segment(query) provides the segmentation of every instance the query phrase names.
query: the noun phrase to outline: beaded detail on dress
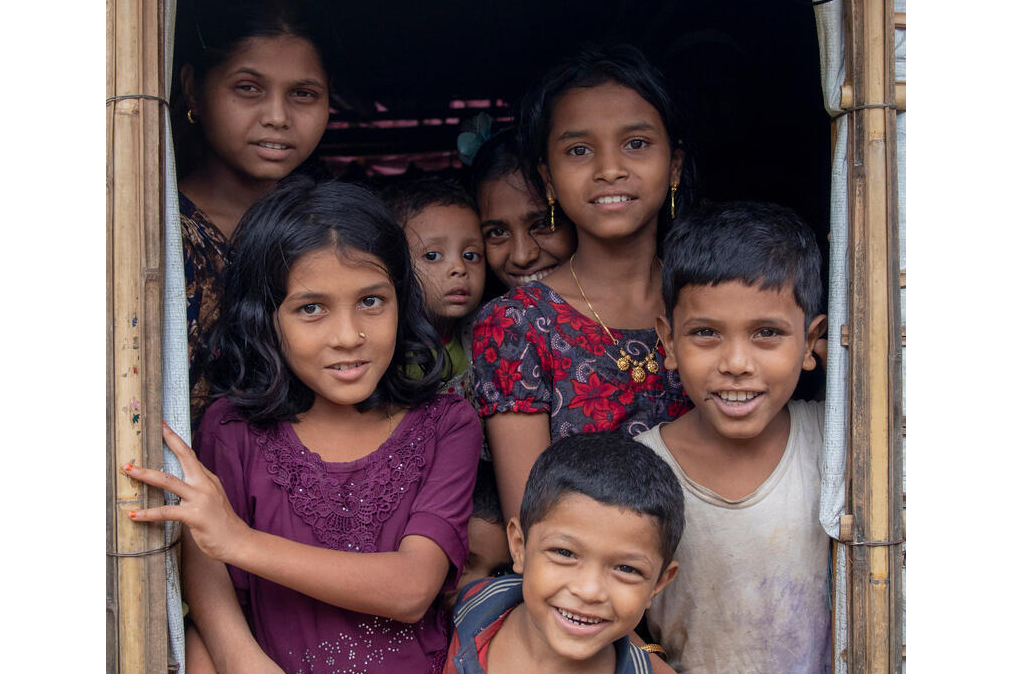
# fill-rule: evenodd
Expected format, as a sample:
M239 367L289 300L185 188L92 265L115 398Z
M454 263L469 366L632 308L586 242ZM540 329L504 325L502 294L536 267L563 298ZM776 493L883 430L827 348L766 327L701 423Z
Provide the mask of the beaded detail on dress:
M327 468L350 465L329 463L300 443L294 433L285 433L287 424L254 431L273 481L286 491L294 512L310 527L320 542L330 549L360 552L375 552L379 525L386 520L402 500L408 487L419 480L425 463L422 448L435 431L437 416L444 405L438 401L425 404L425 415L412 415L417 421L409 428L400 427L373 453L353 462L357 466L353 470L336 474Z

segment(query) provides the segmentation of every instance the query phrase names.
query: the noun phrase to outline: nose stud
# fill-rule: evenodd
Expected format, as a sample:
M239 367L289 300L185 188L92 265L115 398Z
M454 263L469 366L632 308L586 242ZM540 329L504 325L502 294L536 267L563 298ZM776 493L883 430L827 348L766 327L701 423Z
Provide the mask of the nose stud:
M363 331L359 331L358 334L359 337L363 339L367 338L366 337L366 335Z

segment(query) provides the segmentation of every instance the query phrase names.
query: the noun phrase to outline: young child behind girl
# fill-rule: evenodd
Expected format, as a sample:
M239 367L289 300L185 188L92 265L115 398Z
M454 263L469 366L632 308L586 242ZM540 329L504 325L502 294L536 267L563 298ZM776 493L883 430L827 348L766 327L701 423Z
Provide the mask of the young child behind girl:
M448 638L438 595L453 589L467 556L466 533L482 431L473 408L459 397L435 395L442 361L436 334L426 319L404 236L380 201L360 187L293 176L253 206L238 228L214 345L221 348L214 376L224 395L209 407L193 444L202 461L168 430L165 438L182 463L185 482L153 470L124 466L128 475L179 494L181 505L131 513L136 521L178 520L185 523L183 578L192 616L218 671L253 671L274 662L285 672L433 672L441 669ZM404 374L408 365L420 367L420 379Z
M511 288L544 278L561 264L565 263L575 250L576 241L572 224L557 208L553 227L550 222L547 206L523 174L519 140L513 127L501 131L481 145L472 160L472 186L479 212L488 268L501 285L494 288L494 297ZM493 284L486 282L486 298Z
M632 436L691 408L675 371L663 369L664 354L653 321L662 310L657 243L660 225L690 205L685 183L691 181L689 166L672 105L662 86L660 76L633 47L586 51L552 70L524 100L520 113L520 133L525 151L528 180L546 194L550 228L562 209L575 226L579 251L544 278L518 287L481 310L475 325L473 352L479 414L487 418L487 433L506 518L518 515L523 487L533 461L554 439L575 434L620 429Z
M474 203L467 191L453 179L438 176L428 176L393 184L383 192L383 198L397 221L404 229L429 316L441 335L447 360L441 391L469 397L471 389L471 329L472 315L482 298L485 279L484 246Z
M210 359L207 334L219 315L223 278L231 238L240 218L253 203L304 162L316 148L329 119L329 81L324 46L332 41L318 31L323 22L308 11L309 3L294 0L209 0L180 4L176 59L179 64L173 103L174 136L179 174L179 199L186 285L191 397L191 421L194 429L210 400L206 366Z

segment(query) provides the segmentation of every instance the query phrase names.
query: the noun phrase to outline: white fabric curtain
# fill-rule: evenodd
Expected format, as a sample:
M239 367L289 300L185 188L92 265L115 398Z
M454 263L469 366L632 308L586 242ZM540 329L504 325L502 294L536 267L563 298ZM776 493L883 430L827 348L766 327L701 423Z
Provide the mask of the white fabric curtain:
M163 418L189 445L190 436L188 362L185 285L176 173L170 121L166 113L164 153L165 168L164 185L164 272L162 340L162 376ZM181 592L176 554L166 555L166 599L170 654L179 665L179 674L185 674L184 633ZM165 66L164 75L166 101L171 86L176 4L175 0L166 0L164 23ZM177 459L167 447L163 447L164 470L182 478L182 472ZM179 536L179 523L167 523L165 534L167 544ZM177 503L178 499L166 491L166 503Z

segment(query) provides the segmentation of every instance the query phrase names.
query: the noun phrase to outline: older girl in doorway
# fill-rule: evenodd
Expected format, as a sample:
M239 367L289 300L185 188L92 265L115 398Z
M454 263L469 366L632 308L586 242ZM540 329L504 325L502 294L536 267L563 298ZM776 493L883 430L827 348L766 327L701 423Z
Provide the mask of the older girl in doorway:
M173 105L177 158L181 178L178 185L186 281L192 424L194 429L210 400L206 368L208 359L207 333L219 316L223 275L233 233L244 212L280 180L301 165L316 148L328 122L330 85L316 17L309 15L305 1L245 0L238 2L207 1L181 4L177 56L181 63Z

